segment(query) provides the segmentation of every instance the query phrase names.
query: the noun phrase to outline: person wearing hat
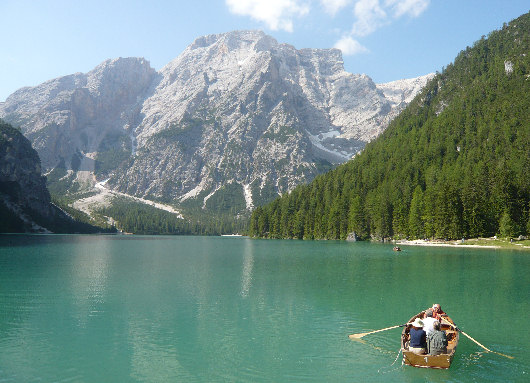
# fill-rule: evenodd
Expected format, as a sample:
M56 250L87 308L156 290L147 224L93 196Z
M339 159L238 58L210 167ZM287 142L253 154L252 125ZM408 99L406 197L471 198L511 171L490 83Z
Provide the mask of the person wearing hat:
M425 354L427 350L426 333L423 329L423 321L417 317L412 324L412 328L410 330L409 350L417 354Z

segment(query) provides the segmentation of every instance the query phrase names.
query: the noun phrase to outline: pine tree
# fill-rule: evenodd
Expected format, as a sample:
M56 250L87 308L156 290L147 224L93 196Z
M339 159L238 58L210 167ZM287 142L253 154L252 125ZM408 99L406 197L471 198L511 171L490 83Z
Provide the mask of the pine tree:
M510 215L508 211L504 211L501 216L499 223L499 232L501 237L508 238L515 236L516 232L515 224Z
M412 238L424 238L425 236L424 221L422 215L424 209L423 192L419 184L415 189L413 195L410 208L409 221L409 233Z

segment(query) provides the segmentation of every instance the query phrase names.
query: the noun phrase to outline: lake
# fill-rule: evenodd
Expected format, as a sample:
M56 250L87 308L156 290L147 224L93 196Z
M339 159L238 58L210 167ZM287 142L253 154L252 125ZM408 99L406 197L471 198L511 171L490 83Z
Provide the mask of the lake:
M255 240L246 238L214 237L2 235L0 242L0 382L381 382L467 382L530 381L528 314L530 310L530 253L506 250L402 246L403 252L392 252L392 245L329 241ZM405 323L412 315L438 302L461 329L488 348L498 352L515 356L514 360L484 351L462 335L452 367L447 370L420 369L401 365L400 344L400 328L366 336L363 342L349 340L348 334L364 332Z

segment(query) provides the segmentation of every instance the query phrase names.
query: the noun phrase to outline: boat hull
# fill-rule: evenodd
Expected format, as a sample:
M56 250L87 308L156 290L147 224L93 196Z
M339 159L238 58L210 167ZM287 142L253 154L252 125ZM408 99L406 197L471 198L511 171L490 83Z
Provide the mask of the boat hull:
M403 356L403 364L416 367L429 368L446 369L450 367L459 341L459 333L455 330L453 321L449 317L445 317L441 324L441 329L445 331L448 341L447 353L438 355L418 354L408 350L409 332L411 327L410 324L405 327L402 332L401 345L401 349ZM412 323L417 317L422 318L423 316L423 311L410 319L408 323Z
M443 354L439 355L419 355L414 353L410 351L403 350L403 364L404 364L416 367L446 369L450 367L454 355Z

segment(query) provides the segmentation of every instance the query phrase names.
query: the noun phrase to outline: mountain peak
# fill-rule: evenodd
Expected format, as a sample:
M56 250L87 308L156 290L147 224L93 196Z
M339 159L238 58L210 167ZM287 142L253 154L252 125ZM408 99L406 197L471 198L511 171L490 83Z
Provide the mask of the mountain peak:
M124 58L120 57L119 58L109 59L103 62L91 71L87 73L87 87L91 93L95 92L100 93L106 88L105 84L112 84L111 88L120 92L119 88L136 89L133 93L136 93L148 86L156 72L150 65L149 61L143 58L133 57ZM106 89L107 92L112 90Z
M230 51L244 48L248 49L267 50L273 46L278 45L278 42L272 37L259 30L239 30L235 31L219 34L215 34L203 36L196 39L187 49L193 50L203 48L207 48L219 44L223 45ZM258 49L255 48L258 44Z
M108 59L98 65L91 71L88 73L98 72L106 70L118 69L122 69L126 67L146 67L150 68L150 62L142 57L120 57L116 58Z

